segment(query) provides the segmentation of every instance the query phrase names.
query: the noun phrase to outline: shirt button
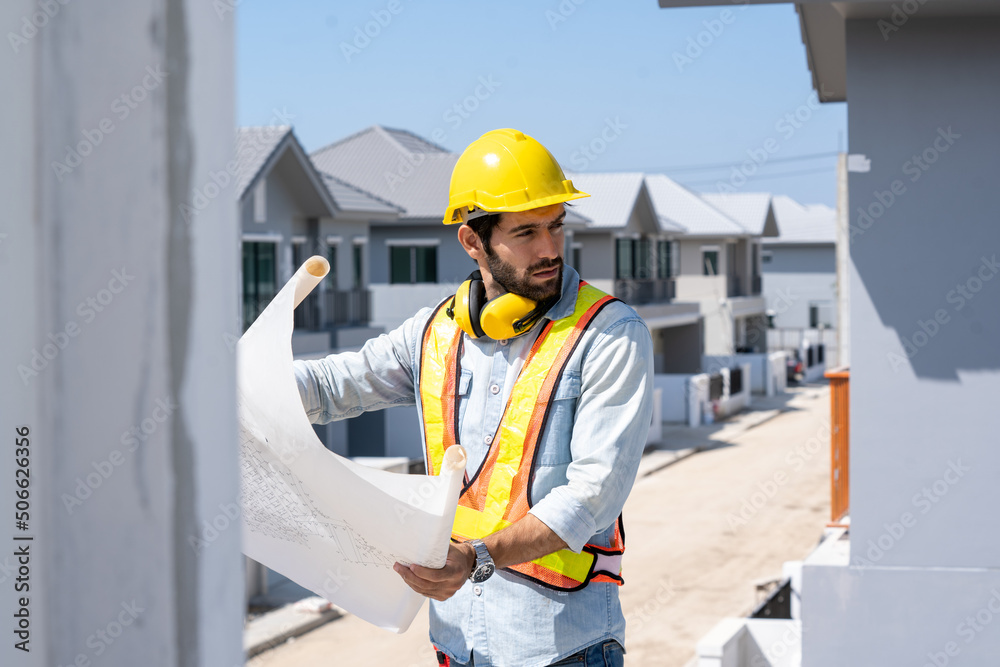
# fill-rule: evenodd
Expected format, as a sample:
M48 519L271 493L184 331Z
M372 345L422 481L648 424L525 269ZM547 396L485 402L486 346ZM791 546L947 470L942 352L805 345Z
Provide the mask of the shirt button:
M499 393L500 389L500 387L496 384L494 384L490 386L490 392L495 395Z
M489 444L492 442L493 436L491 433L490 435L486 435L484 438L484 443Z
M500 340L499 343L501 346L505 346L507 345L509 341L505 339L504 340Z
M482 593L482 588L480 585L476 585L473 590L476 596L480 596Z

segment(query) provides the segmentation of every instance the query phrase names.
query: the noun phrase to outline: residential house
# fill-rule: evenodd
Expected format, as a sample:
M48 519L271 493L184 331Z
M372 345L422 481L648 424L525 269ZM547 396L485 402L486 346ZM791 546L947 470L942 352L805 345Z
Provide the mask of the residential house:
M575 232L567 260L591 284L620 298L633 307L649 326L654 345L654 370L658 373L696 372L701 362L703 337L699 303L675 300L675 286L677 243L683 229L658 216L650 198L644 175L640 173L568 173L577 188L592 196L572 202L572 209L586 216L590 221L586 228Z
M249 326L298 266L314 253L327 257L331 265L330 273L296 310L292 346L297 357L320 357L341 349L356 348L385 329L371 323L370 267L368 250L370 225L397 219L401 209L330 175L319 174L290 127L251 127L238 130L236 146L236 181L241 229L242 261L241 278L243 327ZM348 455L348 427L343 421L315 427L318 436L333 452Z
M738 352L763 352L766 346L766 305L759 288L760 282L755 260L759 237L766 229L767 215L760 232L750 231L702 197L662 174L645 176L645 181L656 212L663 224L683 229L684 233L677 240L675 279L675 296L678 301L699 302L704 320L704 353L708 355L731 355Z
M802 339L825 344L828 366L837 366L836 355L837 294L836 275L836 211L825 205L802 205L788 196L774 196L773 203L779 235L765 239L762 253L763 287L772 328L769 334L771 349L796 349L801 346Z
M292 347L297 353L326 352L333 348L358 345L379 330L369 327L368 269L365 250L371 222L396 219L399 209L330 176L318 173L290 126L240 128L237 134L236 159L238 168L236 182L241 230L242 260L242 322L247 328L300 264L310 255L321 254L331 261L331 273L296 311L296 329Z

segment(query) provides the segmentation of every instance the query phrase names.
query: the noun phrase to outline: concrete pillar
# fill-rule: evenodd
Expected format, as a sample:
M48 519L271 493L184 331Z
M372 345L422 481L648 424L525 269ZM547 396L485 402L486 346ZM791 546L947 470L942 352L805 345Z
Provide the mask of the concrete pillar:
M1000 142L995 113L1000 104L1000 20L994 16L943 17L929 14L912 17L895 32L871 17L846 21L850 150L871 158L871 172L850 174L850 537L825 545L804 561L802 591L803 667L854 665L996 665L1000 659L1000 535L993 529L1000 493L995 473L1000 467L998 396L1000 392L1000 263L1000 228L997 224L995 183Z
M0 515L6 517L0 535L0 614L5 620L0 665L195 666L228 667L241 664L242 582L237 506L237 454L234 357L225 335L237 334L237 227L232 175L225 170L232 153L234 124L233 3L184 0L68 3L63 0L12 0L0 6L0 21L6 37L0 60L5 99L0 111L5 136L0 167L0 196L6 209L0 228ZM15 526L15 429L27 430L30 485L27 529ZM8 556L25 544L30 550L30 588L15 595ZM23 596L30 611L28 653L14 648L10 630Z

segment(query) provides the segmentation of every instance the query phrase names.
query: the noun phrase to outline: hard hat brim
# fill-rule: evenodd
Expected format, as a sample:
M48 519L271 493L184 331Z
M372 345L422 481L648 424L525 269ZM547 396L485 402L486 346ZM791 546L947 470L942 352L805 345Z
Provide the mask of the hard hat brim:
M470 201L461 204L449 206L443 220L443 224L460 224L469 221L468 210L474 208L490 213L521 212L587 197L591 197L589 193L579 191L574 189L573 193L561 193L518 204L500 206L485 204L480 201Z

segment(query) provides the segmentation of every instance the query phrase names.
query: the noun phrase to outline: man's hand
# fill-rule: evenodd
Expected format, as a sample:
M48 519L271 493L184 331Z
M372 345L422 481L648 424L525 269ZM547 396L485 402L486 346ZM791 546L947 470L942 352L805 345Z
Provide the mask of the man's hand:
M393 568L415 592L435 600L443 601L453 596L462 586L469 577L476 562L475 550L467 543L451 543L444 568L433 569L414 564L407 566L395 562Z

